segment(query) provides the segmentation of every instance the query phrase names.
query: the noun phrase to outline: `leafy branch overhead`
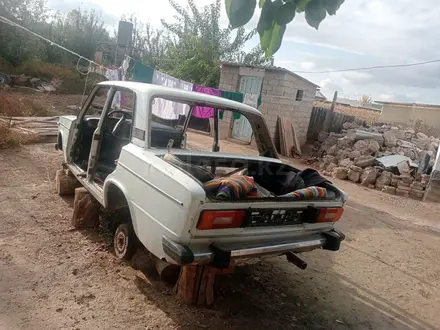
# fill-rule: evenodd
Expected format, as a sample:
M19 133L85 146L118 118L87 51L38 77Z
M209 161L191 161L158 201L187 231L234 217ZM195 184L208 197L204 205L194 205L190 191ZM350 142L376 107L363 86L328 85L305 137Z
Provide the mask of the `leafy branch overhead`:
M325 19L326 15L335 15L338 10L345 0L225 0L226 10L229 19L230 27L235 28L242 27L251 20L258 5L261 10L260 17L257 26L257 30L259 34L261 47L265 52L266 56L269 57L276 53L280 47L287 25L292 22L296 14L304 12L307 23L316 29L318 29L321 22Z

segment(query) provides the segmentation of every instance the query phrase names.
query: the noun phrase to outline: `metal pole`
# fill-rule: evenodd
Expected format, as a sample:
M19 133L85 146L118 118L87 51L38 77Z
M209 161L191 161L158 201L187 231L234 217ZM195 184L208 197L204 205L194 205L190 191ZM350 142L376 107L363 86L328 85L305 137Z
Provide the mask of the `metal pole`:
M219 117L218 109L216 108L214 108L214 138L212 150L213 152L217 152L220 150L218 142L219 140L219 120L218 115ZM211 171L214 175L216 171L216 165L214 162L211 167Z
M218 142L219 142L219 121L218 114L219 116L218 110L216 107L214 110L214 138L212 151L214 152L218 152L220 150Z

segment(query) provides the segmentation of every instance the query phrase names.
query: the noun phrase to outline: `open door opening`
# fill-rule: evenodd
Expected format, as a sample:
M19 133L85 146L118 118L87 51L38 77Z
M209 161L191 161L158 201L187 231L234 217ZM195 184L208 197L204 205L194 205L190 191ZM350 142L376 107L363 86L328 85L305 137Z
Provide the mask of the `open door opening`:
M86 103L78 118L76 138L73 145L71 157L74 164L81 169L89 181L94 182L101 188L106 177L115 170L117 161L123 147L129 143L132 127L135 96L133 92L129 90L112 88L108 86L102 86L95 90Z

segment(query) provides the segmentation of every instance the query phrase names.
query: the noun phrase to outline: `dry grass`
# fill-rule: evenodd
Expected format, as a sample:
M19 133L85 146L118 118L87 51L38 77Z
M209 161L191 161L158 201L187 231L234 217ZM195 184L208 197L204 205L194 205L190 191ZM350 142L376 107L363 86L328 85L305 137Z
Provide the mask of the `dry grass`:
M83 94L86 81L86 76L79 74L75 66L68 66L56 64L52 64L38 60L28 60L15 70L16 72L25 75L49 81L54 85L59 93L78 94ZM94 85L98 82L105 80L104 78L91 73L87 81L86 93L88 93Z
M10 92L7 88L2 88L0 91L0 116L10 117L31 116L46 116L48 112L46 107L38 100L35 99L35 96L29 95L24 95ZM16 128L11 128L6 120L2 120L0 123L0 149L13 148L36 141L36 136Z
M0 124L0 149L5 149L17 147L21 145L32 143L36 140L36 136L28 133L22 132L16 129L12 129L5 124Z
M36 96L32 95L28 95L10 92L8 89L0 89L0 115L9 117L28 116L48 116L48 109L41 100Z
M14 67L10 63L0 56L0 72L11 73L15 72L14 71Z

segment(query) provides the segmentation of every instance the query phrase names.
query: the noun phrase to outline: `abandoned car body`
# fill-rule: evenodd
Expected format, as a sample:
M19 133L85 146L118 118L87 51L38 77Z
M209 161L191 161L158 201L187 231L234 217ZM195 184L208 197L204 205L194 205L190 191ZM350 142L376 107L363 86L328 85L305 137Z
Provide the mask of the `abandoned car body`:
M297 264L295 254L316 249L338 250L344 235L333 227L341 216L346 197L343 192L313 171L301 171L280 162L263 117L258 110L244 104L208 95L136 82L104 82L95 86L78 116L62 116L59 121L59 139L56 147L63 152L66 166L76 178L106 210L126 210L126 218L115 227L115 252L118 257L127 259L131 257L138 241L157 258L177 265L198 264L209 264L222 268L244 261L261 257L286 255L289 261ZM219 111L237 112L246 117L251 125L260 156L246 156L219 152L218 137ZM194 106L212 107L215 111L213 153L186 149L186 132ZM160 99L186 104L188 111L179 121L168 125L153 113L152 107ZM127 107L114 107L114 100L117 93L132 95ZM99 98L103 99L100 105L95 104Z

